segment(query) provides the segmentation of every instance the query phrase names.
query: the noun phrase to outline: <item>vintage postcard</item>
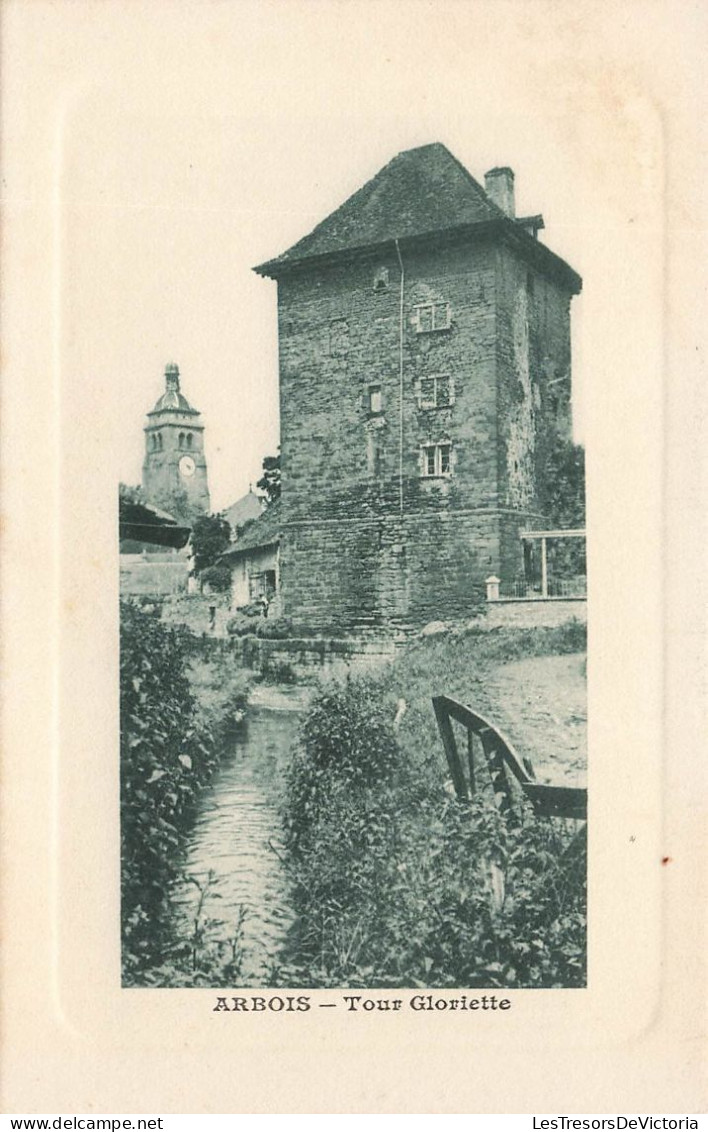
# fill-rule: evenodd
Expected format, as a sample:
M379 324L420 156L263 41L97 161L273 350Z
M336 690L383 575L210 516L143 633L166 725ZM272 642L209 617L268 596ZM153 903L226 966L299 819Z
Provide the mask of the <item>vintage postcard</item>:
M691 677L705 618L699 571L671 554L700 512L693 331L701 291L699 214L705 133L696 111L706 19L688 5L295 0L291 3L4 3L2 12L4 659L4 1109L8 1112L320 1113L697 1112L705 1105L704 996L705 796L698 740L702 685Z

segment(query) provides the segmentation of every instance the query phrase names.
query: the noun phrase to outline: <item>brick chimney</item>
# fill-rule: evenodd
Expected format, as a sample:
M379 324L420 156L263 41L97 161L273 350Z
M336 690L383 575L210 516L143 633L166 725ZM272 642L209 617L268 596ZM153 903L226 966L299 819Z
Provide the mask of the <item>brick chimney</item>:
M493 202L510 218L515 218L514 179L514 174L511 168L505 167L497 167L485 173L485 190Z

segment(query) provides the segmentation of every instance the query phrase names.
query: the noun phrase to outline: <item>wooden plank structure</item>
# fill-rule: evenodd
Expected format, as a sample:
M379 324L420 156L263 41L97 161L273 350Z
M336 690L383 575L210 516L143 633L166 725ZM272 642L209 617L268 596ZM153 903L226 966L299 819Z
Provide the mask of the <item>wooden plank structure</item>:
M495 801L502 815L512 816L515 809L515 789L526 797L538 816L570 818L585 821L587 817L587 790L583 788L554 786L537 783L531 761L518 756L508 739L488 720L447 696L436 696L432 701L448 764L457 796L460 800L467 801L480 789L479 762L483 763L490 779ZM465 758L459 753L453 721L465 727L467 738ZM478 758L480 746L483 759Z
M191 527L182 526L170 515L149 504L123 497L119 498L119 540L136 541L180 550L186 545L191 533Z

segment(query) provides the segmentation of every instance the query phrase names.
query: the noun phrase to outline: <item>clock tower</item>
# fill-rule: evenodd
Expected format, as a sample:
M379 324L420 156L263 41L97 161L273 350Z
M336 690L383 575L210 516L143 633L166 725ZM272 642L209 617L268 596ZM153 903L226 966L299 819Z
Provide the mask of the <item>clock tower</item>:
M209 511L210 503L204 447L204 429L199 412L191 406L180 390L179 367L170 362L165 369L165 391L148 414L145 426L145 452L142 477L142 488L147 500L178 518L184 520Z

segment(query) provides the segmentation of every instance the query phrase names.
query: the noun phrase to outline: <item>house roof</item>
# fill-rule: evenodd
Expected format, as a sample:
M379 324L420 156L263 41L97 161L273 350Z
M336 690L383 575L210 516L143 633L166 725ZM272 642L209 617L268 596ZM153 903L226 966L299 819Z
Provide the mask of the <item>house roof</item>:
M259 517L254 519L245 526L236 543L221 556L221 561L231 562L247 552L272 546L277 545L280 538L281 510L279 500L266 508Z
M191 533L191 527L179 525L174 517L149 504L121 495L119 501L119 536L121 540L137 541L162 546L166 546L179 549L185 546Z
M580 279L571 268L536 240L523 226L507 216L490 198L485 190L444 145L434 143L399 153L370 180L302 239L279 256L256 267L255 272L275 278L296 266L315 259L340 257L345 253L403 240L474 229L494 225L523 251L550 267L552 261L570 275L568 281L574 290L580 290Z
M222 512L234 531L248 522L257 518L261 515L263 508L260 498L250 489L247 494L240 498Z

